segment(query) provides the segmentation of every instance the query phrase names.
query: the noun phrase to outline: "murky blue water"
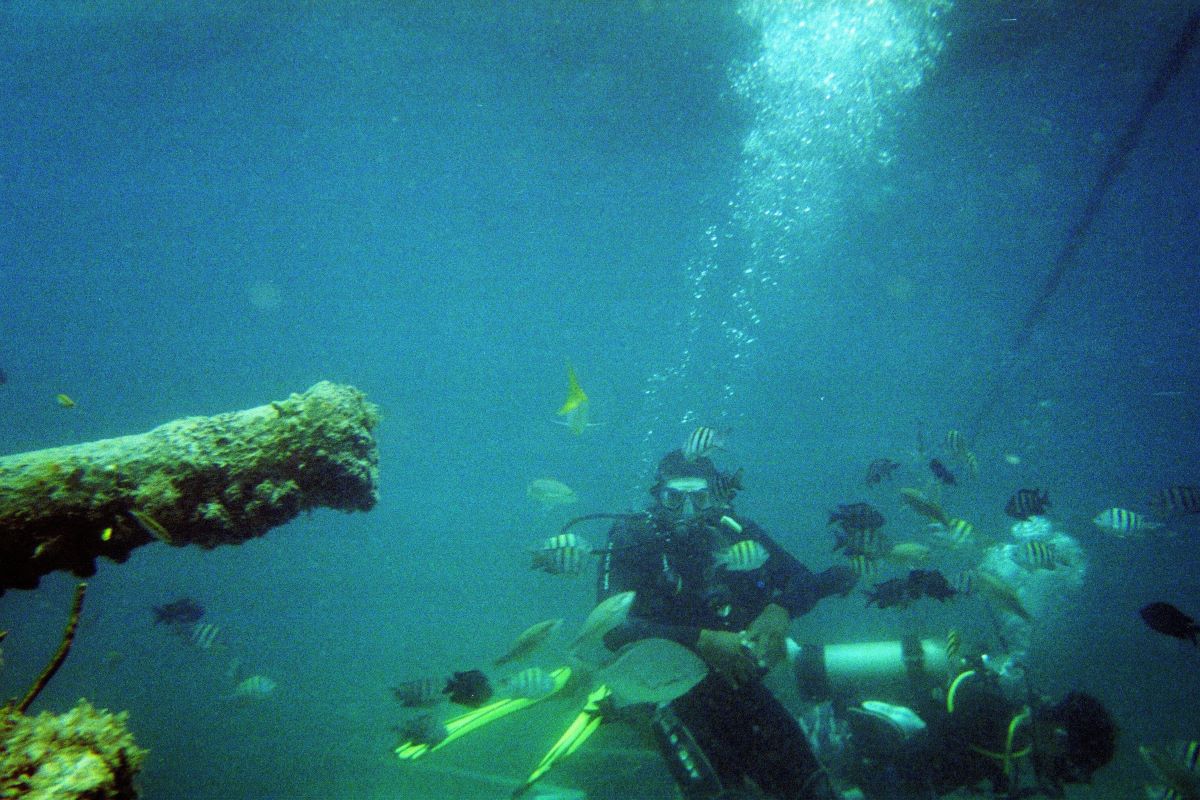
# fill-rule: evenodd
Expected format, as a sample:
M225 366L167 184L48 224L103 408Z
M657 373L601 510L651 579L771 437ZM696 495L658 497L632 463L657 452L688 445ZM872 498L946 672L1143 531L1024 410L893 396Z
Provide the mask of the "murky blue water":
M524 776L575 710L552 701L412 766L392 757L395 682L489 663L527 624L556 615L578 625L593 603L592 583L528 572L525 549L575 514L640 508L654 462L700 422L733 429L721 467L747 469L740 506L814 568L833 563L826 514L837 503L868 499L881 507L897 540L921 535L922 522L902 507L894 489L926 480L917 436L933 448L950 428L967 431L980 462L979 477L945 494L946 506L989 532L1006 535L1005 499L1020 486L1048 489L1055 521L1088 555L1083 584L1046 603L1029 635L1030 659L1046 691L1085 687L1109 703L1123 730L1121 753L1096 790L1127 796L1148 779L1135 745L1197 736L1195 651L1144 629L1135 610L1160 598L1199 614L1195 518L1171 524L1176 537L1118 541L1088 522L1111 505L1146 511L1153 491L1199 481L1197 292L1200 66L1192 52L1156 108L1041 317L1022 327L1090 192L1187 18L1186 3L1051 3L747 2L243 3L9 1L0 10L0 369L0 452L15 452L142 431L173 418L252 407L328 379L357 385L380 407L381 501L370 514L315 513L242 547L203 552L152 545L93 577L76 650L35 708L63 710L80 696L129 713L138 742L152 750L140 779L145 798L502 797ZM879 613L855 597L827 602L793 628L801 641L849 641L960 628L983 640L993 629L979 601ZM58 575L0 598L0 627L9 629L0 696L18 695L54 649L74 579ZM594 797L670 796L670 781L637 733L612 725L551 776ZM221 647L199 650L151 623L150 605L194 596L221 630ZM571 362L589 396L592 425L579 436L555 422ZM565 480L580 503L543 513L525 494L537 477ZM236 677L268 674L280 688L259 704L230 700ZM895 484L870 492L861 482L867 462L883 455L903 462Z

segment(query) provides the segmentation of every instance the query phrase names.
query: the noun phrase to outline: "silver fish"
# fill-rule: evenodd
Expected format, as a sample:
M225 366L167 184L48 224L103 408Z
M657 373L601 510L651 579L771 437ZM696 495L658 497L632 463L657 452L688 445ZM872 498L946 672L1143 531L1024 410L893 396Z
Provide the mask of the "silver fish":
M608 632L624 623L636 595L635 591L626 591L612 595L597 605L585 620L569 649L574 650L584 643L590 641L598 641Z
M637 641L622 648L617 659L598 672L597 679L611 689L613 702L618 707L645 703L658 704L669 702L688 692L708 674L708 667L696 654L676 642L659 638L650 638Z
M497 667L526 657L539 647L561 626L563 619L556 618L547 620L534 624L518 635L506 653L494 660L493 664Z
M547 510L556 506L572 504L578 501L576 493L567 485L559 481L548 478L540 478L530 482L527 488L527 495L539 503Z

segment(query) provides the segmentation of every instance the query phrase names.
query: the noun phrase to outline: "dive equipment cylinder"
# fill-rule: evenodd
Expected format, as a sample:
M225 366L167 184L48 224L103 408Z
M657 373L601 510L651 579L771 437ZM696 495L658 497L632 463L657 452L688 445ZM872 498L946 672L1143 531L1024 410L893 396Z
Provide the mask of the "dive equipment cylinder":
M793 666L799 690L807 699L817 701L845 695L862 696L904 704L943 683L947 675L948 661L944 643L930 639L919 639L914 636L899 640L835 644L800 644L787 640L788 658Z

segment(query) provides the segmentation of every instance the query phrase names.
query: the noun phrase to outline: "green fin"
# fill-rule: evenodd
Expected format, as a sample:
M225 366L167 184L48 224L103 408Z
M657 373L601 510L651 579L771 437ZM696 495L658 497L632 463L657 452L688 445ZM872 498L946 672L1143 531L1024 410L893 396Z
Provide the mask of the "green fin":
M524 794L560 760L576 751L595 731L603 720L598 705L612 693L607 685L601 685L590 693L584 707L527 778L510 796L515 800Z
M438 750L459 738L503 717L537 703L561 690L571 676L571 668L564 666L551 672L550 676L554 681L553 690L538 698L502 698L449 720L445 724L448 734L445 739L432 746L426 743L405 742L395 748L396 756L403 760L411 760Z

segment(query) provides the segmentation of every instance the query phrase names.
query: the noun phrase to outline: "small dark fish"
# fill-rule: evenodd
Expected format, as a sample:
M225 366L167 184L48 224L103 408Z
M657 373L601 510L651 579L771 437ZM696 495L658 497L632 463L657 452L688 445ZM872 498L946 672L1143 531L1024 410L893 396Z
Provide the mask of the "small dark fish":
M904 608L914 601L926 597L932 598L942 602L955 596L957 592L940 571L915 569L910 571L908 577L888 580L874 585L873 589L867 591L867 605L875 604L881 609L895 607Z
M9 381L7 375L3 369L0 369L0 385L4 385Z
M452 677L448 680L443 691L453 703L473 708L478 708L488 701L492 696L493 690L486 675L478 670L454 672Z
M1016 491L1010 498L1005 507L1005 512L1008 516L1021 520L1025 520L1032 516L1043 515L1046 508L1051 507L1048 495L1036 488L1031 489L1023 488Z
M955 596L957 591L940 571L915 569L910 571L908 579L911 586L920 591L921 596L932 598L942 602Z
M403 723L392 728L398 735L402 744L436 746L446 739L449 734L446 725L432 714L426 713L407 720Z
M200 604L190 598L184 597L166 604L152 607L154 617L154 624L164 623L171 625L186 626L195 624L203 617L205 610Z
M393 695L400 705L407 708L426 707L436 705L444 699L445 680L431 677L425 677L403 682L392 689Z
M1200 627L1193 618L1189 616L1172 604L1160 601L1151 603L1141 608L1139 613L1147 626L1156 631L1172 637L1190 641L1194 645L1200 646L1196 635L1200 632Z
M929 463L929 467L935 478L943 484L951 486L957 485L957 480L952 472L938 459L934 458Z
M830 512L829 525L838 524L844 532L849 533L857 531L875 531L884 526L886 520L876 508L864 502L849 504L839 504L838 510Z
M1153 500L1152 505L1156 511L1165 514L1173 513L1188 514L1200 513L1200 487L1188 485L1171 486L1159 492Z
M900 463L887 458L881 458L871 461L868 466L865 478L866 485L871 486L880 484L883 480L890 480L895 469L899 467Z
M910 596L907 579L895 578L874 585L872 589L866 591L867 601L867 606L874 604L883 609L894 607L905 608L915 599Z

